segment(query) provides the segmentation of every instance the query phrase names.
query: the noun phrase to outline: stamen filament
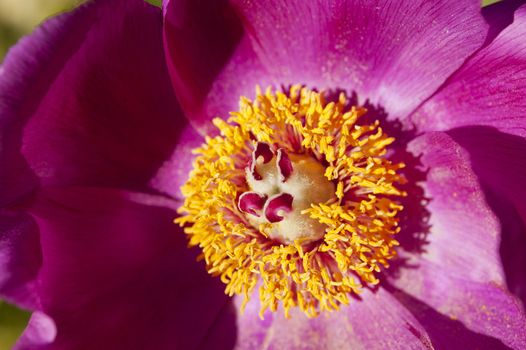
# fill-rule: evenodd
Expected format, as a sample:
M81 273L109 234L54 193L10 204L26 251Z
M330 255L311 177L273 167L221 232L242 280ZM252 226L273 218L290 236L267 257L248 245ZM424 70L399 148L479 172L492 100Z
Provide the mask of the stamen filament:
M280 304L287 316L292 307L298 307L311 318L323 311L333 311L350 302L349 294L359 294L363 287L379 283L377 275L396 254L397 241L393 236L399 231L397 215L402 208L396 199L405 194L396 187L406 181L399 171L405 164L394 163L386 157L388 146L395 140L385 134L377 121L371 124L359 122L367 111L362 107L350 106L344 93L336 101L326 102L323 94L295 85L288 92L274 91L269 88L263 93L258 87L255 101L242 97L239 111L233 112L228 120L214 119L214 125L221 131L219 136L206 138L206 143L195 151L197 155L189 180L181 189L186 199L179 211L181 216L174 221L184 227L191 246L200 246L209 273L220 278L226 285L225 292L231 296L236 294L245 296L243 308L258 286L262 317L266 309L276 311ZM298 226L298 236L290 241L283 238L283 225L293 225L303 222L311 226ZM300 187L312 180L315 186ZM298 164L307 159L302 167ZM306 179L296 180L300 175Z

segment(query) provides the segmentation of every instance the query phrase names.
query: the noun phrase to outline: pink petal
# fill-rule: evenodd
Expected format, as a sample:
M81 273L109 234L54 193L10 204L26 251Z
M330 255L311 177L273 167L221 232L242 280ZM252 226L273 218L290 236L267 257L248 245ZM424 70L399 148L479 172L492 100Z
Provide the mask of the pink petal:
M506 346L499 340L490 336L474 332L465 327L461 322L454 318L444 315L422 302L399 290L393 289L389 287L389 289L393 294L414 316L422 325L426 330L431 340L434 349L457 349L459 350L468 348L482 350L509 350L509 347Z
M472 331L498 339L507 346L513 349L523 349L526 342L526 317L521 303L503 287L495 283L474 281L457 276L454 271L445 271L443 266L420 258L417 269L408 269L396 283L399 288L416 297L447 317L461 322ZM423 275L434 276L422 280Z
M0 213L0 295L2 298L17 304L26 308L35 308L38 304L38 299L34 292L36 287L35 280L38 274L42 261L42 255L40 250L40 246L38 228L32 217L27 214L13 211L1 210Z
M41 192L30 209L39 226L43 261L38 278L38 293L42 311L56 324L56 335L52 344L52 349L191 349L211 341L219 347L230 347L234 340L235 320L226 312L231 307L221 282L207 275L203 265L195 261L196 251L187 248L186 238L172 222L175 213L169 209L171 201L154 196L90 188L49 189ZM226 321L229 325L227 329L221 328ZM220 334L217 327L223 330Z
M425 134L417 138L409 144L409 149L415 156L422 154L421 161L424 168L428 169L426 178L423 184L426 197L430 199L427 209L431 212L430 222L431 230L427 237L428 243L424 248L426 252L422 257L433 262L439 263L447 271L451 271L470 280L503 282L503 275L498 251L500 236L500 228L498 220L486 202L477 178L471 168L468 154L446 134L438 133Z
M410 150L416 155L422 153L422 164L429 169L424 185L426 196L431 199L427 208L431 213L430 223L431 227L423 253L410 256L407 267L400 270L398 278L392 278L391 282L400 289L414 296L445 315L459 319L468 329L497 338L509 346L515 346L526 340L524 330L526 318L518 300L506 291L502 263L499 256L500 232L499 221L486 202L477 178L471 169L468 154L445 133L429 133L418 138L410 144Z
M420 130L446 130L457 127L464 126L481 125L492 126L503 132L526 137L526 105L524 97L526 93L526 37L526 5L516 11L513 24L503 30L491 44L473 56L459 71L455 73L444 87L418 110L412 118Z
M259 301L256 295L248 304L245 313L238 316L238 327L237 350L268 349L314 350L325 349L431 349L431 343L425 330L405 307L398 302L390 293L381 288L375 292L365 290L360 296L362 300L351 300L349 306L343 306L339 311L328 314L323 314L316 318L310 319L297 309L292 310L290 319L286 319L281 309L276 313L267 312L263 321L259 317ZM241 298L236 298L238 305Z
M145 189L145 184L170 155L186 122L182 117L172 90L164 58L162 39L161 10L137 0L92 1L70 13L55 18L45 23L32 34L24 39L10 51L0 72L0 132L8 137L2 139L0 190L4 201L4 192L8 192L11 200L27 193L36 186L35 175L42 186L94 185Z
M227 118L230 111L238 110L239 96L254 96L256 84L269 85L270 77L253 51L249 39L245 36L243 26L232 8L223 1L210 1L205 3L188 0L163 0L165 48L173 85L186 115L190 117L192 125L203 134L216 132L209 120L218 116Z
M14 350L40 350L49 349L50 345L52 346L54 340L55 340L57 331L56 326L52 319L39 311L33 313L29 322L22 336L15 345Z
M193 167L193 161L196 155L191 152L203 144L204 140L190 124L186 124L182 130L178 139L173 141L177 143L171 155L167 160L166 159L149 182L149 187L173 198L184 199L180 189L186 182Z
M484 7L482 9L482 13L489 26L488 36L486 38L486 43L491 43L501 31L505 29L509 25L513 22L514 12L525 2L522 0L507 0L505 1L500 1Z
M403 117L433 93L464 61L476 49L480 47L486 37L487 27L480 14L480 1L375 1L371 2L343 1L314 2L310 1L232 1L231 7L222 2L198 3L182 0L165 1L165 38L173 82L185 110L199 129L206 132L205 122L216 116L227 117L229 112L237 109L239 95L253 96L254 84L266 85L272 83L276 86L292 84L303 84L321 89L357 90L359 98L382 104L392 116Z
M526 306L526 242L526 184L526 142L524 138L503 133L491 127L465 127L452 130L447 133L469 153L471 164L475 173L481 181L488 203L499 218L501 223L501 230L500 253L506 277L506 281L510 291L520 297Z

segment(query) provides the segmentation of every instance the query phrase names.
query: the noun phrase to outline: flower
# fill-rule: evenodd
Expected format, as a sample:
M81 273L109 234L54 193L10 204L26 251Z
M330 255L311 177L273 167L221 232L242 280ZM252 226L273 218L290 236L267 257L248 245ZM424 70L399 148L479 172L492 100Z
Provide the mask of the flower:
M0 227L0 296L33 312L17 349L153 349L364 348L371 349L442 348L526 348L524 195L526 62L526 7L513 2L491 6L483 17L477 1L232 1L165 1L162 11L136 0L98 0L48 21L12 49L0 69L0 199L2 205ZM227 267L235 260L252 262L250 248L283 262L272 250L291 250L291 262L321 246L321 238L339 266L319 264L308 277L324 279L320 293L291 268L289 275L260 262L257 270ZM238 256L228 244L249 244L232 238L240 222L260 240ZM304 225L286 215L309 215L306 226L324 225L322 230L286 230L291 225ZM354 220L342 219L339 209L377 224L351 230ZM331 226L336 219L355 244L345 247ZM230 204L244 223L229 219L216 203ZM218 221L207 221L212 231L199 221L214 212ZM201 200L198 192L208 189L212 204ZM365 247L372 250L359 259L352 253ZM307 179L288 187L296 173ZM176 209L185 231L173 224ZM268 93L255 93L256 86L271 87ZM334 156L340 140L345 141L338 159ZM244 313L239 312L245 294L249 298ZM355 277L356 286L336 273ZM308 107L318 114L310 125ZM200 248L187 249L187 238ZM310 302L302 304L300 294L307 294ZM206 263L195 262L201 250ZM261 297L255 285L264 280ZM343 139L344 130L358 132ZM234 274L247 277L235 284ZM213 180L223 188L206 187ZM357 163L340 161L355 156ZM262 240L266 233L275 243ZM219 193L230 193L227 202Z

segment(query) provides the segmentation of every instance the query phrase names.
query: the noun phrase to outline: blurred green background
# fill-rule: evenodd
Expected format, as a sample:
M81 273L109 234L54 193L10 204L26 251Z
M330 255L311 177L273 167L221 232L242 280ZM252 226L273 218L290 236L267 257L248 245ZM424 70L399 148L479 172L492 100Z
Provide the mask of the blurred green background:
M16 43L19 37L28 33L37 25L49 16L68 10L83 2L82 0L0 0L0 62L1 62L9 47ZM147 0L148 2L160 7L161 0Z
M0 62L2 61L9 47L13 45L22 36L27 34L37 25L49 16L71 9L76 5L82 2L81 0L0 0ZM0 301L0 350L6 350L10 349L23 329L29 318L29 314L19 310L12 306ZM497 0L482 0L484 6L499 1ZM161 0L147 0L151 3L160 6Z

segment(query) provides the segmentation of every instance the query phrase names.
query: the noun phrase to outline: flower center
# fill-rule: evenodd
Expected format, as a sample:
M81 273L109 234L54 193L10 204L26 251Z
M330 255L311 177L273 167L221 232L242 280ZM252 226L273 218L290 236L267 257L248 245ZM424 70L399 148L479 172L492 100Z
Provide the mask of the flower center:
M254 148L249 164L246 169L246 180L250 190L240 194L238 201L238 208L245 213L249 222L254 226L258 227L262 224L267 223L269 228L266 232L271 238L287 244L291 244L298 240L305 243L317 240L323 237L327 226L316 219L301 213L315 204L324 203L334 197L335 185L324 176L325 169L314 157L303 155L289 155L285 149L280 148L275 151L266 143L258 142Z
M213 121L221 135L206 138L205 145L194 151L197 155L189 179L182 189L185 199L176 222L183 226L192 246L200 247L209 272L224 281L228 295L243 294L247 303L257 285L262 306L261 316L266 309L276 311L281 304L287 316L291 307L298 307L311 317L318 315L320 311L333 311L350 302L349 295L360 293L361 288L379 283L376 276L396 254L395 247L399 244L393 236L399 231L397 215L402 208L397 199L405 194L396 187L406 180L397 171L405 165L387 159L387 147L395 140L383 133L378 121L371 124L360 121L367 111L363 108L351 105L343 93L338 100L326 102L324 94L294 85L288 92L267 90L264 94L258 88L255 102L242 97L239 111L233 112L227 122L218 118Z

